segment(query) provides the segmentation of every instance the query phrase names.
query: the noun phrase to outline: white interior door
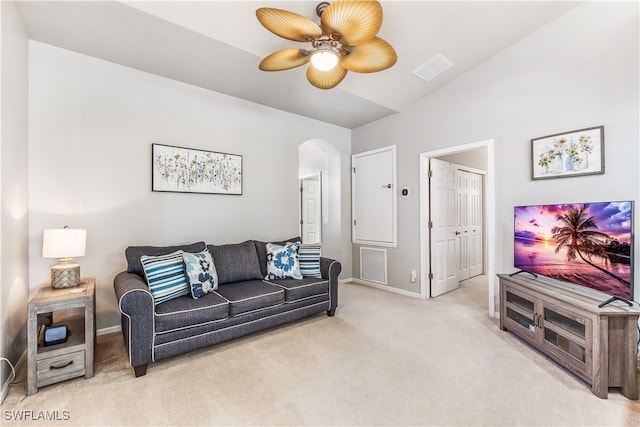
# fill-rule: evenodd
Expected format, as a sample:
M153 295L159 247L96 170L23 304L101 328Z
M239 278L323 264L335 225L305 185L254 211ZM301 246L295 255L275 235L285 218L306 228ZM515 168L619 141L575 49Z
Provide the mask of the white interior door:
M457 270L458 282L470 278L469 259L470 240L469 227L470 190L469 192L470 180L469 173L461 170L456 170L456 204L455 208L456 216L456 240L457 246L456 250L457 262Z
M456 188L456 178L455 169L447 162L435 159L430 159L430 177L429 181L430 207L430 291L432 297L448 292L458 287L456 260L457 260L456 249L456 212L455 208Z
M462 170L457 165L456 176L457 189L456 200L456 227L457 243L456 254L458 258L457 274L459 282L483 273L483 207L482 203L483 193L483 178L481 174Z
M302 179L300 188L301 194L301 231L302 243L307 244L318 243L322 242L321 233L321 181L318 176L313 178Z
M352 196L353 200L352 213L353 218L352 233L353 242L357 244L391 246L396 246L396 199L395 146L391 146L358 154L352 156Z
M456 253L458 257L458 280L465 280L483 273L483 252L482 248L483 242L482 228L483 214L482 197L483 199L482 175L457 168L456 175L457 190L456 199L456 228L457 240L460 251Z
M471 278L484 273L483 246L483 227L484 229L483 204L484 191L483 186L483 176L475 173L470 173L470 187L469 232L469 247L470 251L469 258L469 273Z

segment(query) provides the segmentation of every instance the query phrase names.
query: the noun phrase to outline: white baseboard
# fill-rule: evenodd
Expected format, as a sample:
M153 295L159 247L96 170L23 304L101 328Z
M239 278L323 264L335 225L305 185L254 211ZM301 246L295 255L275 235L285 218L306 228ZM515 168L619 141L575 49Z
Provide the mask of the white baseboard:
M349 281L360 284L373 287L387 291L411 297L420 299L422 294L413 292L392 287L372 282L366 281L361 279L357 279L352 278Z
M108 334L121 332L121 325L117 325L113 326L99 329L96 331L96 335L99 336Z
M2 388L0 392L0 402L3 402L7 395L9 390L9 386L11 381L15 380L15 378L12 379L8 377L4 384L2 384ZM25 349L22 354L15 366L14 369L16 375L22 368L25 365L27 357L27 350Z

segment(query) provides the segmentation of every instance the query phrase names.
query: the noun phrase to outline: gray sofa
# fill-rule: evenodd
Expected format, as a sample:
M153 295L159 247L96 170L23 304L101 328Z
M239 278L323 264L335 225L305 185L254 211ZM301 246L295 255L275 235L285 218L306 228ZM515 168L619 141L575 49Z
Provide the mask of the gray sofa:
M117 274L114 279L114 288L121 314L122 330L130 362L136 377L145 375L149 363L293 321L325 311L329 316L333 316L337 307L338 291L338 276L342 267L338 261L320 257L321 278L264 280L267 270L266 242L251 240L242 243L214 246L200 242L187 245L165 247L131 246L126 249L127 270ZM194 300L191 295L181 296L156 305L145 279L144 271L140 259L142 255L158 256L181 250L188 252L201 252L206 246L211 254L218 274L219 285L217 290ZM283 245L284 241L275 243Z

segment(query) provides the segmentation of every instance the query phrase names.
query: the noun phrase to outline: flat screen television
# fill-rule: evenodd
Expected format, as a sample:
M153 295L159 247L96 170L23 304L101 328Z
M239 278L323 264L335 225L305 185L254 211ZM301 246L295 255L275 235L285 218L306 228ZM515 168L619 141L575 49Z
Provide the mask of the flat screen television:
M633 201L613 201L592 203L519 206L514 207L514 266L518 269L598 290L610 295L633 301Z

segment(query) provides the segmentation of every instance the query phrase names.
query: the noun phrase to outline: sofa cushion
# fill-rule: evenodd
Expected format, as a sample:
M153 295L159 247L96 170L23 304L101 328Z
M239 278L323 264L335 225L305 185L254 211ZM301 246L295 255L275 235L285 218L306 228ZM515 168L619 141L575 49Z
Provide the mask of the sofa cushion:
M328 280L324 279L310 278L305 278L301 280L284 279L280 280L269 280L268 282L281 288L285 291L285 302L293 302L320 295L327 295L329 292L329 285Z
M182 297L176 298L156 306L155 326L156 332L164 332L204 324L210 322L222 320L229 316L229 302L214 292L207 294L196 300L187 295Z
M233 283L219 288L216 292L229 302L229 315L233 316L274 306L279 305L284 303L284 292L282 288L262 281L254 280Z
M125 255L127 262L127 272L137 274L142 277L145 277L143 268L140 259L141 255L154 256L165 255L180 250L193 253L199 252L205 249L206 245L204 242L195 242L197 243L173 246L165 246L161 247L155 246L130 246L126 248Z
M221 245L218 246L212 245L207 246L213 258L217 271L219 285L241 281L262 279L258 256L253 241L246 241L241 243Z
M267 274L264 279L283 279L287 278L298 279L303 279L300 270L298 255L298 249L300 245L297 241L296 243L288 243L283 246L270 243L266 243L267 255Z
M262 278L267 275L267 259L266 242L255 240L253 240L258 255ZM278 245L284 246L286 242L301 242L301 237L296 237L280 241L269 242Z
M189 294L190 290L185 273L183 257L183 251L180 250L169 254L157 256L149 256L145 255L141 256L141 261L149 289L154 299L154 304L158 304L180 296Z
M195 300L208 293L214 291L218 286L218 279L216 269L209 251L206 249L197 253L193 253L184 252L183 256L187 278L190 286L191 295Z
M320 262L321 246L320 244L304 244L300 245L298 253L299 257L300 271L303 277L321 278Z

